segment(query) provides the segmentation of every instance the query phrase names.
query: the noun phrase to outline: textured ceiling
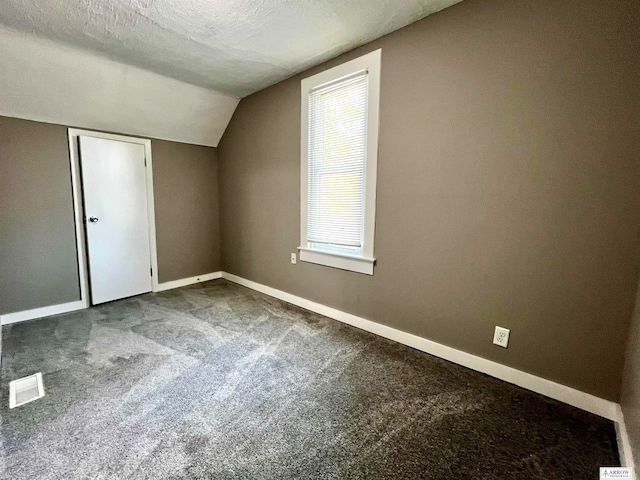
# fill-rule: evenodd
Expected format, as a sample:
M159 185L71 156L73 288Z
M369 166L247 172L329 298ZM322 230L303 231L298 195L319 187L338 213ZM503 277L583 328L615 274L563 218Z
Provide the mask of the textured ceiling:
M442 9L461 0L36 0L2 0L0 23L18 29L101 53L115 60L145 68L177 79L239 97L247 95Z

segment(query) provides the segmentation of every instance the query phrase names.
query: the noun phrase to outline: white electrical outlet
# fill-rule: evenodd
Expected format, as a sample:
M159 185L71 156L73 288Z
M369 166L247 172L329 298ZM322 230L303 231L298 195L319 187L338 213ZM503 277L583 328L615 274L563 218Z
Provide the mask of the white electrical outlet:
M292 264L296 264L297 262L297 254L295 253L291 253L291 262Z
M507 348L509 339L510 330L502 327L496 326L494 334L493 343L504 348Z

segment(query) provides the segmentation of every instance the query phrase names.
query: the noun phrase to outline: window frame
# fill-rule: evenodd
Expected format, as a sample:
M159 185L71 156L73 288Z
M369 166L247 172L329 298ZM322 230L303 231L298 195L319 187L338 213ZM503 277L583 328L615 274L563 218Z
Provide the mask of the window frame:
M381 48L367 54L302 80L301 85L301 213L299 257L301 261L328 266L364 274L373 275L375 262L374 249L378 146L381 55ZM365 169L363 235L362 254L355 255L324 249L314 248L307 240L308 209L309 115L309 92L327 84L334 83L364 70L368 70L367 105L367 131Z

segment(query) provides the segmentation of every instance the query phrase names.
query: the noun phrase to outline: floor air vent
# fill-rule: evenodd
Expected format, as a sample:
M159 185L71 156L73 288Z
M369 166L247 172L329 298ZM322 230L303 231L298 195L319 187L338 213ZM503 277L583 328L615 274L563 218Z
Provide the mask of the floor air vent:
M21 378L10 382L10 408L14 408L25 404L43 397L45 393L42 379L42 375L40 372L33 375Z

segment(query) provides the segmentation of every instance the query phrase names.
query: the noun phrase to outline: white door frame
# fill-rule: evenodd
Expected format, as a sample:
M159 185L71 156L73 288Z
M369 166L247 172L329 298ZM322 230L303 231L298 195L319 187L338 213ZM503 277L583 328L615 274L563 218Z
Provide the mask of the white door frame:
M89 288L88 261L86 251L86 238L80 169L80 160L78 136L82 135L109 140L114 140L143 145L145 149L146 167L146 185L149 238L152 273L152 292L158 291L158 275L156 237L152 163L151 140L147 139L73 128L69 128L68 132L73 202L77 250L78 269L79 273L82 308L90 307Z

